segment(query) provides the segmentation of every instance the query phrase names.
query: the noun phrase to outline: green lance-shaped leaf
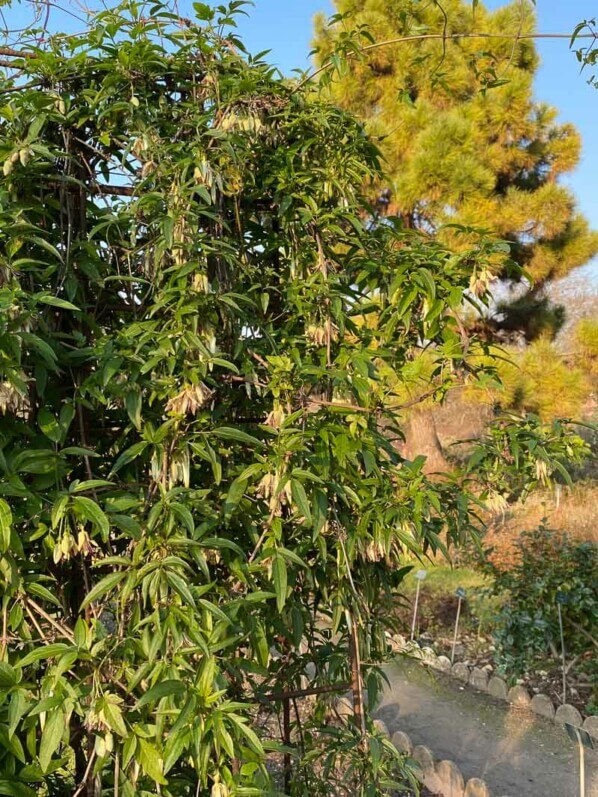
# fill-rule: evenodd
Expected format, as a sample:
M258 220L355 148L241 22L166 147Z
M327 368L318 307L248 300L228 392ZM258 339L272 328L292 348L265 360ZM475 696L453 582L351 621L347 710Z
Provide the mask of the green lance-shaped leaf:
M120 572L110 573L94 586L81 603L80 611L83 611L87 606L101 598L113 589L119 583L127 576L126 571L118 571Z
M146 775L157 783L163 785L167 784L163 774L164 767L163 760L156 747L147 740L143 738L138 738L138 759L141 766Z
M244 494L247 486L247 480L241 478L233 481L230 487L225 500L223 508L224 517L227 519L231 516L235 508L236 508Z
M20 673L12 666L8 662L0 661L0 688L4 689L8 689L17 684L20 679Z
M286 602L288 577L286 563L283 556L279 554L275 554L272 563L272 575L276 597L277 609L281 612Z
M420 276L420 282L427 290L428 295L430 299L434 299L436 296L436 285L432 276L429 270L425 268L418 269L418 273Z
M114 695L106 695L103 699L101 714L106 723L111 730L118 735L124 738L128 737L129 732L125 723L122 710L120 706L120 700L116 699Z
M240 442L255 447L263 447L264 443L258 439L247 433L242 430L232 427L227 427L223 426L217 428L212 431L212 434L222 439Z
M30 705L28 700L26 691L23 689L17 689L11 693L8 709L8 735L10 739L13 736L21 720L27 711Z
M69 493L74 494L94 490L98 488L112 486L113 482L103 479L92 479L79 482L73 483L69 489Z
M183 730L175 731L171 730L168 736L164 749L164 772L166 775L179 759L183 753L191 737L189 730Z
M127 464L133 461L146 449L149 444L147 441L141 441L134 444L124 451L117 459L112 469L112 474L116 473Z
M66 652L75 650L77 649L65 643L53 643L45 645L41 644L22 658L15 661L15 667L22 669L38 661L59 656Z
M3 553L7 551L10 547L12 523L12 513L8 504L4 499L0 499L0 552Z
M195 607L195 601L191 591L185 579L171 570L166 572L166 578L170 586L176 591L186 604Z
M141 393L137 388L126 393L125 404L127 412L131 421L138 430L141 428L141 420L142 398Z
M302 483L295 479L291 479L291 492L294 502L307 523L311 525L312 519L310 504L304 487Z
M236 727L238 731L245 739L249 745L256 754L261 756L264 752L262 744L258 736L243 720L243 718L231 713L226 716Z
M82 496L76 496L73 500L73 509L80 519L87 520L93 523L99 532L104 541L108 540L110 525L108 518L96 502L89 498Z
M75 311L79 311L79 308L70 302L59 297L52 296L48 295L42 295L37 297L38 302L52 306L62 309L70 310Z
M18 736L9 737L8 729L4 726L0 724L0 748L7 750L18 760L22 763L26 763L26 756L21 742Z
M61 709L56 708L47 714L47 716L41 738L39 752L39 758L40 766L43 772L47 772L52 758L55 753L59 748L63 734L65 730L65 718Z
M194 533L195 527L193 516L189 508L182 503L174 502L169 505L172 512L184 525L191 535Z
M11 780L6 780L0 777L0 795L6 795L6 797L36 797L39 793L39 791L33 789L22 783L16 782L11 776ZM24 772L21 769L20 776Z
M159 683L150 689L139 699L134 708L137 710L144 706L168 696L180 696L186 692L186 687L182 681L172 680L167 680Z
M58 597L49 589L43 585L37 582L26 582L25 587L26 592L49 602L58 607L63 607Z
M59 422L52 412L45 408L42 408L38 415L38 422L40 429L44 435L54 442L60 442L62 435L62 430Z

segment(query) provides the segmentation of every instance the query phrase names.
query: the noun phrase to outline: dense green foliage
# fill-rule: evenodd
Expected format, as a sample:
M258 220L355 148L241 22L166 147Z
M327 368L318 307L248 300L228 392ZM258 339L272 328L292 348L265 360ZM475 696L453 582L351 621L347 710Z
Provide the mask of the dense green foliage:
M474 474L479 468L484 475L487 496L496 509L504 510L508 502L525 497L536 485L546 487L558 478L570 485L571 481L567 466L574 463L579 465L589 454L588 444L579 436L572 433L572 422L555 419L551 424L543 423L537 415L529 414L523 418L510 414L498 417L478 441L467 465L468 470Z
M595 544L575 541L566 535L541 526L533 531L522 534L516 543L517 555L515 564L506 570L493 565L486 566L493 579L492 593L504 598L494 634L495 638L497 663L510 675L519 675L537 659L545 659L553 653L560 651L560 635L556 599L558 591L564 594L567 601L562 608L565 646L569 656L592 648L592 634L598 612L598 586L595 581L598 568L598 548Z
M312 667L311 686L354 688L356 722L330 726L325 695L316 702L313 723L294 730L289 790L295 794L329 794L332 784L353 794L380 795L405 773L402 759L360 715L361 672L374 695L379 664L388 654L389 603L404 574L405 553L435 553L465 538L477 522L470 503L505 452L488 450L476 469L453 479L430 481L422 472L423 460L403 461L393 446L401 431L386 396L425 339L434 355L439 396L468 368L470 340L461 334L456 315L469 285L473 262L480 269L505 247L482 239L458 256L393 220L374 226L360 187L380 177L379 154L356 121L247 56L229 30L231 10L197 6L198 23L178 19L167 7L128 3L95 16L87 33L56 37L14 59L0 82L0 370L0 576L2 639L0 647L0 792L11 795L209 795L274 793L265 762L269 734L251 728L261 707L281 711L280 691L299 687ZM374 311L377 324L362 323Z
M557 124L555 109L533 98L533 80L539 64L533 41L529 40L459 38L443 42L434 38L380 45L404 37L431 34L517 33L534 31L534 12L530 3L513 2L493 11L467 0L450 0L440 3L416 3L391 0L335 0L339 14L329 23L322 17L317 19L315 43L321 63L329 56L331 48L355 32L344 46L355 52L358 44L367 49L349 60L345 70L330 83L331 98L366 121L369 130L378 138L387 161L390 182L376 185L391 188L390 206L408 225L435 231L455 245L454 232L441 225L462 224L484 227L514 244L511 256L530 273L537 284L565 274L588 260L598 249L598 239L576 209L570 190L557 182L560 175L567 174L578 162L581 138L571 124ZM479 272L472 275L474 287L490 275ZM502 273L499 262L490 273Z

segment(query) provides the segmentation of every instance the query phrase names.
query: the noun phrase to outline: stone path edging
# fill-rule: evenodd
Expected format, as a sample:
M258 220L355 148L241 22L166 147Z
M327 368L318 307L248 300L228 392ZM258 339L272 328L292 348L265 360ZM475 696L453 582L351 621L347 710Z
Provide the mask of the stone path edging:
M521 708L525 708L558 724L568 723L584 729L592 736L598 740L598 716L589 716L584 719L576 707L567 703L555 706L549 696L542 694L531 696L526 687L519 685L509 688L506 681L500 677L489 673L486 669L467 665L463 662L457 662L452 665L449 658L443 655L438 656L430 646L421 648L414 642L410 642L400 635L394 635L390 641L397 652L406 653L425 666L429 666L445 673L480 691L484 691L496 698L505 700ZM477 797L478 793L483 796L485 792L465 791L463 797Z
M457 764L450 760L436 761L431 750L424 745L414 745L407 733L400 731L395 732L391 738L388 728L383 720L375 719L374 726L379 733L387 737L398 751L412 760L417 765L415 773L418 780L432 792L440 797L492 797L487 784L482 780L475 777L470 779L466 782ZM335 698L334 704L338 716L346 720L353 716L353 707L351 698L347 696Z
M436 761L431 750L424 745L413 745L409 736L400 730L393 734L391 741L398 751L411 758L417 765L416 775L419 781L435 794L444 797L491 797L490 790L484 781L476 777L466 780L456 763L450 760ZM376 720L375 724L378 731L391 738L386 725L380 720Z

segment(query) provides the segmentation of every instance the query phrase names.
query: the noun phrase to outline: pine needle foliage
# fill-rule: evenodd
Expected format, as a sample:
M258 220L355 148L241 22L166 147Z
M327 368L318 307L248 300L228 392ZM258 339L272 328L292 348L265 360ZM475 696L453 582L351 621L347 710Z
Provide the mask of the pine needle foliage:
M584 370L567 361L557 346L544 338L532 344L524 351L513 357L513 366L504 366L504 393L498 395L500 400L506 406L521 411L530 411L538 414L546 420L553 420L560 417L582 417L590 392L590 384Z
M598 321L593 318L586 318L579 321L573 331L573 346L575 355L579 358L581 364L592 377L598 377Z
M534 98L533 81L540 62L533 41L513 38L424 40L377 46L381 42L422 34L533 33L535 22L532 3L515 1L493 11L468 0L416 3L405 0L334 0L338 13L329 22L322 16L317 17L315 41L317 63L324 63L335 46L349 36L351 54L328 87L333 100L365 121L371 134L378 140L387 163L388 181L373 186L372 197L383 188L390 189L390 210L402 216L405 225L439 232L444 241L457 245L449 224L483 227L512 244L512 256L538 284L562 276L589 260L598 250L598 237L577 210L570 190L558 181L578 164L581 144L580 136L572 124L558 122L556 109ZM377 45L360 55L356 51L373 43ZM494 273L505 273L498 263Z

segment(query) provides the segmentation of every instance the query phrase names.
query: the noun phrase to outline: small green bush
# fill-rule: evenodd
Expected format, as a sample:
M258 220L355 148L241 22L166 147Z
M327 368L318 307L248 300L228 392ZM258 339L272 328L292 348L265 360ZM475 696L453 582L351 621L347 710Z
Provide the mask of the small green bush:
M567 602L562 609L565 644L568 655L574 655L587 649L592 645L591 638L592 627L598 615L598 585L595 578L598 568L598 547L591 543L572 540L567 535L541 526L535 530L523 533L516 544L517 552L516 562L509 570L503 570L487 560L483 569L494 577L492 594L504 597L494 632L496 648L496 663L508 674L519 675L537 659L560 650L560 636L556 598L559 591L566 594Z

